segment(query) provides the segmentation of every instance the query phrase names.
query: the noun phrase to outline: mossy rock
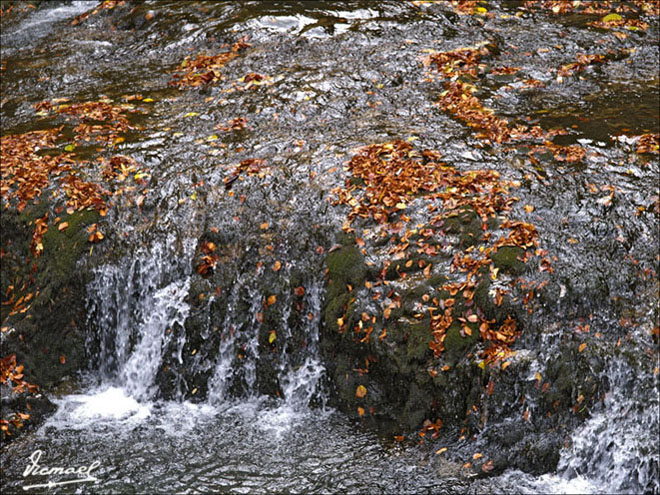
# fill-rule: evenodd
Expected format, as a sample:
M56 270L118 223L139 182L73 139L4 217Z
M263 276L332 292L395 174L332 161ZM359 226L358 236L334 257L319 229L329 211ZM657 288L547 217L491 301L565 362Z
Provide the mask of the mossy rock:
M481 219L474 209L466 207L458 210L453 214L444 220L444 224L443 229L448 233L457 234L460 240L461 246L465 248L476 244L481 238L483 232Z
M407 343L407 359L424 362L432 356L432 352L429 347L429 343L433 338L428 318L425 322L407 327L408 338Z
M367 274L367 270L363 256L360 251L356 246L345 246L329 254L327 258L328 274L329 279L337 282L342 281L350 284L354 286L360 286L364 281Z
M444 356L447 361L450 365L454 363L464 356L469 348L479 341L479 331L476 324L468 324L472 331L471 335L461 335L461 325L457 323L453 323L447 330L444 342L445 349Z
M528 266L520 259L524 254L524 250L522 248L515 246L502 246L494 253L491 256L494 266L505 272L515 275L519 275L525 272Z
M28 280L32 278L34 283L25 290L35 294L32 304L26 313L9 316L3 324L15 329L3 342L2 354L16 353L18 361L25 365L25 375L27 380L46 388L53 386L64 377L73 375L85 365L86 357L84 330L86 319L85 296L85 285L91 277L90 265L79 265L89 248L88 235L85 227L99 220L98 212L90 210L83 210L63 217L61 221L68 223L68 227L61 231L54 225L50 225L42 240L44 248L42 255L35 261L29 253L29 246L34 230L34 221L50 210L47 200L42 200L38 204L29 206L19 215L10 211L3 213L2 228L11 227L12 237L12 252L18 247L23 250L21 264L12 263L13 274L8 273L3 265L2 276L10 275ZM3 235L3 249L7 243Z

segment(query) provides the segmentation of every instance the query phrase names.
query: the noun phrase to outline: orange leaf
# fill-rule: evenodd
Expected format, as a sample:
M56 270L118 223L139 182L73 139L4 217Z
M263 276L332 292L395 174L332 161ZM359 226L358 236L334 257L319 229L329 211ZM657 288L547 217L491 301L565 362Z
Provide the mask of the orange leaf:
M276 303L277 299L276 295L271 295L267 298L267 302L268 306L270 306Z
M358 407L357 410L358 413L361 417L365 415L365 411L364 408L360 407Z
M304 287L300 286L299 286L294 289L294 294L299 297L301 297L305 294L305 290Z
M264 230L268 229L269 225L268 223L263 223L260 225L260 229L263 230Z
M273 266L272 269L276 272L280 270L282 265L280 261L276 261Z
M69 225L68 222L63 222L58 225L58 229L59 231L63 231L67 229L68 225Z
M580 353L584 351L584 350L587 346L587 344L585 343L581 343L578 349L578 350Z
M61 364L65 364L66 362L66 357L64 355L60 355L59 359Z
M357 398L361 398L360 399L365 397L367 393L367 389L363 385L359 385L356 390L355 395Z

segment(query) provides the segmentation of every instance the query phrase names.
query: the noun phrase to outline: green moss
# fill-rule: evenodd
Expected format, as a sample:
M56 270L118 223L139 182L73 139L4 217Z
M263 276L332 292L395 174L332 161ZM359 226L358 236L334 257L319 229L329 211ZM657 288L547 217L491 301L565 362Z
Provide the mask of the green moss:
M68 223L68 228L61 232L56 226L50 226L43 239L44 252L40 261L41 277L44 282L47 277L56 282L67 280L81 256L89 247L87 240L86 226L95 222L99 219L99 214L91 209L76 212L61 220Z
M350 299L350 294L346 293L329 300L325 312L325 326L328 331L338 331L339 329L337 322L338 318L342 317L347 308L348 303Z
M341 281L349 283L354 286L358 286L365 280L367 271L364 258L356 246L346 246L329 254L327 260L327 265L329 270L328 275L330 279L337 282Z
M468 207L464 207L456 211L454 216L447 218L444 223L444 230L449 233L458 234L462 247L468 247L476 244L481 237L482 233L482 224L481 219L474 209Z
M524 252L522 248L514 246L504 246L499 248L496 252L491 255L495 267L514 275L518 275L524 272L527 265L518 258L523 256Z
M473 334L470 336L466 335L462 336L460 331L462 326L456 322L449 327L446 333L444 344L445 348L445 357L448 362L454 363L462 357L471 346L479 340L479 332L475 324L469 324Z
M431 357L431 351L429 348L429 343L433 338L428 321L408 327L409 336L407 343L407 358L410 360L424 361L430 357Z

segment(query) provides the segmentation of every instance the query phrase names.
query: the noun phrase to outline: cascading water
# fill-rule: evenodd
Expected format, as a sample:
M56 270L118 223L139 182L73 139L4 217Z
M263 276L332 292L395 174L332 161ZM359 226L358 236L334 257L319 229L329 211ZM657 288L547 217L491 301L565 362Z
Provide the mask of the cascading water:
M640 375L626 362L615 361L607 373L611 388L606 397L603 410L593 416L573 434L571 446L563 452L558 468L564 479L571 480L577 478L590 480L596 490L611 493L630 493L642 491L646 493L657 493L660 488L656 474L660 465L660 457L657 450L657 443L660 433L656 414L659 402L658 391L651 371ZM631 391L636 400L630 401Z
M443 153L443 160L458 170L492 169L521 184L515 215L537 225L543 250L558 258L552 279L567 311L602 297L602 306L616 305L606 298L623 294L614 322L637 303L638 270L653 266L657 225L650 186L658 165L634 155L635 139L610 141L609 135L655 133L657 92L656 29L615 32L589 26L595 15L574 18L529 10L523 3L491 1L471 14L453 12L456 2L108 2L94 14L98 2L39 2L34 9L17 1L13 12L2 17L2 135L64 124L67 134L44 154L71 149L90 165L80 169L80 179L91 180L102 173L91 161L119 154L133 157L139 170L107 183L115 194L107 216L97 220L106 237L88 256L94 280L87 286L87 350L91 369L81 377L66 377L53 400L59 408L44 425L2 450L2 489L22 493L26 460L38 448L49 466L89 465L98 459L97 483L74 487L80 492L414 492L658 492L658 378L647 361L641 367L631 362L647 352L649 332L620 354L595 351L594 360L608 364L599 374L608 385L606 398L571 426L557 468L549 461L539 477L513 470L475 481L459 459L474 459L469 437L454 449L458 434L447 417L438 442L450 448L441 455L431 440L419 449L417 432L401 444L391 438L405 431L375 434L368 426L379 421L370 411L354 422L325 406L325 372L319 335L326 297L326 259L345 220L345 212L325 201L351 174L341 169L357 147L399 139ZM529 161L533 149L478 146L477 131L434 105L443 87L429 79L420 57L487 41L498 47L477 71L480 101L497 115L527 119L569 130L556 144L582 143L587 154L584 162ZM34 105L47 100L54 106L106 99L126 111L132 130L100 153L69 135L80 122L64 122L62 114L35 111ZM596 340L592 329L584 354L563 312L556 312L553 330L523 344L536 329L523 328L516 359L534 361L514 386L545 378L563 338L575 347L574 357L586 356ZM252 45L221 68L215 84L187 89L168 86L174 71L193 56L221 53L241 38ZM586 49L619 50L622 57L593 64L560 83L555 70L573 66ZM197 271L203 242L214 242L217 265L209 276ZM649 310L631 325L639 327L658 317ZM569 381L564 397L577 401L580 392ZM542 403L541 381L536 396L526 398L530 408ZM366 286L352 284L355 298L364 297ZM239 173L239 163L264 163ZM355 231L369 243L375 232ZM502 442L493 441L493 451L505 451ZM622 261L624 248L636 265ZM231 128L242 116L245 128ZM544 412L529 416L529 426ZM76 25L73 18L89 11Z
M175 263L165 260L188 259L194 248L194 242L184 242L183 253L168 252L167 246L175 245L174 239L171 235L164 243L155 243L151 249L137 252L131 261L121 266L105 266L98 269L95 280L88 287L89 326L94 330L90 335L88 344L96 362L101 380L121 387L133 398L147 400L155 396L154 382L166 340L172 338L172 328L182 328L190 308L185 301L190 285L190 269L185 262ZM95 344L99 349L94 352Z

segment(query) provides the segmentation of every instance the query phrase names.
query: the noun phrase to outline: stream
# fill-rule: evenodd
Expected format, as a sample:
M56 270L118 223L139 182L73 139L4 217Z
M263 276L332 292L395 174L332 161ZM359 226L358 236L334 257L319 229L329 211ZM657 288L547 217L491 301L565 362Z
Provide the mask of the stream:
M649 29L618 35L586 25L603 15L575 14L561 17L524 7L524 2L497 0L478 2L488 15L457 13L449 2L359 1L176 2L148 0L101 8L93 1L14 2L14 10L2 16L2 136L64 125L64 136L52 148L74 147L77 161L120 154L136 162L101 222L106 239L94 245L85 292L87 369L49 393L58 410L38 428L2 447L2 493L339 493L658 493L660 489L660 390L657 347L660 189L658 155L635 153L635 135L659 132L658 17L644 16ZM591 332L587 352L602 352L605 367L594 372L605 385L602 399L566 438L556 467L538 475L513 468L493 476L464 475L463 458L436 454L441 445L463 454L467 448L456 427L435 443L418 444L415 434L400 442L396 427L351 418L336 408L322 350L322 319L326 288L325 257L345 221L346 211L332 204L333 193L348 177L345 165L359 147L396 139L441 152L444 163L463 171L490 169L519 184L515 214L537 226L542 245L554 258L554 299L529 319L536 332L523 333L516 345L539 353L537 369L543 374L577 324ZM540 153L530 160L530 148L484 143L471 128L436 105L444 87L429 75L425 55L483 43L498 47L482 62L490 67L516 66L518 74L484 73L477 94L496 114L547 129L567 129L553 142L585 149L584 161L557 163ZM73 140L75 121L35 110L34 104L58 98L68 102L107 101L122 107L131 128L107 148ZM209 86L187 88L171 84L184 57L225 52L241 39L249 44L219 69L223 76ZM49 477L23 474L35 450L43 451L40 465L74 467L96 464L92 481L48 487ZM556 69L585 52L617 54L559 83ZM212 282L199 276L200 238L219 245ZM266 359L260 355L264 332L278 351ZM264 322L262 313L275 293L279 313ZM266 163L239 175L237 165L252 158ZM89 165L83 173L87 180L102 180L100 171ZM544 86L522 87L532 78ZM487 435L473 441L485 448Z

